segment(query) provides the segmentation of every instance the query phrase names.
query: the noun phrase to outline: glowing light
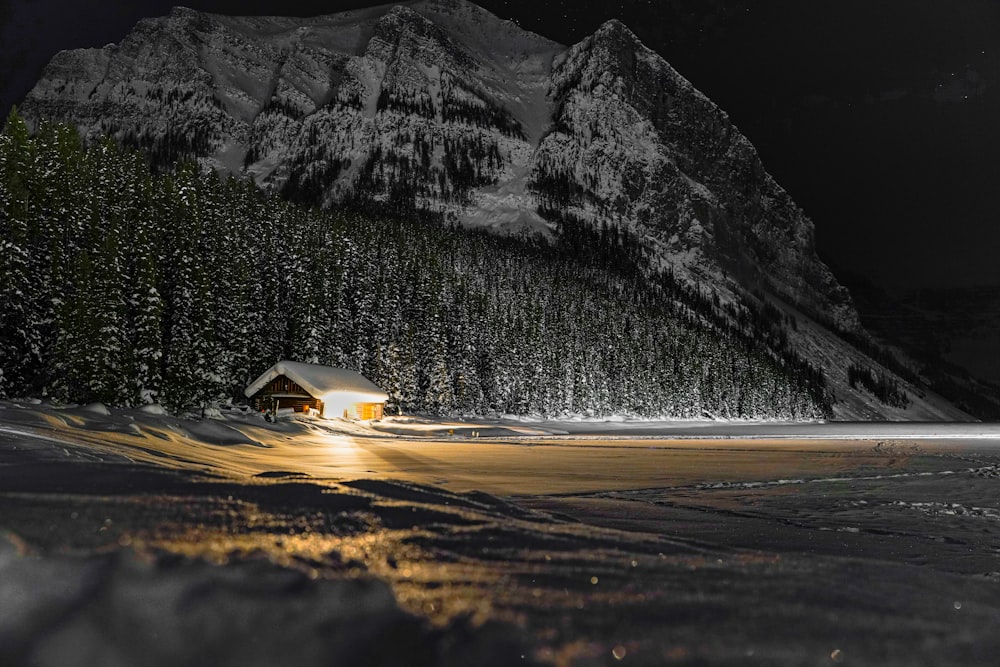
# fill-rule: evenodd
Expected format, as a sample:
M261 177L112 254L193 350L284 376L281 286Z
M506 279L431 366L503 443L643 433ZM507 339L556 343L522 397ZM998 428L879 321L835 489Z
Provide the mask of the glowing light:
M327 418L341 418L349 415L354 418L366 419L381 418L381 407L376 410L371 406L381 406L385 400L381 397L371 394L355 392L345 392L339 391L325 394L319 397L323 404L322 417Z
M334 418L343 417L345 412L350 408L353 403L358 402L355 398L353 394L347 394L339 392L324 394L321 398L323 405L322 416L326 418Z

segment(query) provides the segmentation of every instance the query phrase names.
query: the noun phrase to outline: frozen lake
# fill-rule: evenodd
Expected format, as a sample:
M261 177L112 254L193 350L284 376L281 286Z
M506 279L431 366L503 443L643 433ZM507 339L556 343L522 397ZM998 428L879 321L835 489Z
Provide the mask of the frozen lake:
M253 415L198 422L142 412L0 403L0 618L0 653L20 664L270 664L293 657L298 664L768 664L992 665L1000 644L1000 431L991 424L655 424L390 420L372 426L316 421L267 424Z
M828 439L849 438L873 439L882 438L951 439L955 440L984 439L1000 442L1000 424L940 422L830 422L798 423L720 422L540 422L501 422L506 423L518 423L565 431L569 434L583 436L615 436L693 438L703 437L748 439L765 438L782 439L807 438Z

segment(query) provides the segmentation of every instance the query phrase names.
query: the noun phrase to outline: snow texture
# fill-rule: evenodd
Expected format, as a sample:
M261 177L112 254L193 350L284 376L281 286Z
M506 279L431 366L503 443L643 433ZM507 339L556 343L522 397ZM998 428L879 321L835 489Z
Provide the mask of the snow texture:
M257 416L231 412L213 423L257 440L224 446L200 435L204 422L111 408L108 413L0 400L0 653L10 665L206 665L433 665L762 664L783 666L844 661L891 666L993 664L997 649L1000 513L994 486L1000 477L996 425L561 424L572 435L545 435L556 423L476 437L476 423L436 423L418 417L394 420L393 428L411 427L409 435L392 437L361 425L309 419L269 425Z

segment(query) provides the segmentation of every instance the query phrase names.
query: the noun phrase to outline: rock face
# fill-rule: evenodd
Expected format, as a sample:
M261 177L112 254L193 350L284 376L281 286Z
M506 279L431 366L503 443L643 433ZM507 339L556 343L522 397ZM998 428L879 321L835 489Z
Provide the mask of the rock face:
M119 45L58 53L21 109L31 123L46 118L70 121L89 136L104 133L144 148L163 163L189 156L221 171L251 176L261 185L298 200L328 206L345 202L403 212L429 210L469 225L510 233L557 234L567 218L627 229L644 243L654 264L724 296L745 289L761 289L840 328L855 332L861 328L849 295L815 254L813 225L766 172L752 146L717 107L616 20L603 25L596 33L568 49L462 0L423 0L313 18L229 17L176 8L166 17L142 20Z
M587 219L622 219L657 246L658 256L670 264L685 266L704 282L719 282L718 270L748 286L770 287L788 301L828 315L828 321L851 331L859 326L849 295L816 256L813 224L765 171L755 150L723 112L618 22L613 20L557 58L553 68L551 94L556 106L553 128L538 148L535 159L535 178L557 175L569 181L565 189L573 194L559 204Z

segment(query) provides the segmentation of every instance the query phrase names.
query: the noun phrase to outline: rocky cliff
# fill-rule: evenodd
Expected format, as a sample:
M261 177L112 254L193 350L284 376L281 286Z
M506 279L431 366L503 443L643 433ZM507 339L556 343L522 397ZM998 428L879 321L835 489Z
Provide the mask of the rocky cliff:
M28 118L69 120L88 135L108 133L145 149L163 163L192 156L219 170L251 176L261 185L302 201L328 206L347 201L399 211L430 210L465 223L511 233L557 234L565 218L630 230L643 241L654 264L724 296L742 288L764 289L842 329L856 331L860 326L849 296L815 254L813 225L764 169L752 145L717 107L620 23L612 21L569 49L528 32L464 0L425 0L312 18L226 17L176 7L167 17L144 20L118 45L59 53L21 109Z

